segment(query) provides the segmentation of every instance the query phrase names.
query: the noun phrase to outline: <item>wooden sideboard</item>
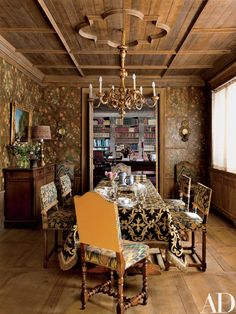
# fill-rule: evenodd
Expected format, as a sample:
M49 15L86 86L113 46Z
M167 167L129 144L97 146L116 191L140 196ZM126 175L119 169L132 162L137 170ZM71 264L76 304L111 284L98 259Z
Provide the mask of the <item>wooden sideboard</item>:
M41 220L40 199L40 187L45 184L54 181L55 177L55 164L51 164L44 167L39 167L30 169L16 168L7 168L3 169L4 176L5 196L5 208L4 212L5 216L4 225L6 228L17 227L27 227L34 228L38 225Z

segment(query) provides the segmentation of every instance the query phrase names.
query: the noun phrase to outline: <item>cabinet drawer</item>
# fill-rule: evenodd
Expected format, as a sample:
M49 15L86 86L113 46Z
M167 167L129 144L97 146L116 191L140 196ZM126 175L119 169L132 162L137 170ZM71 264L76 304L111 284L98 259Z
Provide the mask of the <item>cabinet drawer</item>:
M46 166L44 169L45 173L45 175L52 174L54 175L55 169L55 165L48 165L50 166Z
M44 169L42 168L38 169L37 168L34 172L34 175L37 179L37 177L43 177L44 175Z

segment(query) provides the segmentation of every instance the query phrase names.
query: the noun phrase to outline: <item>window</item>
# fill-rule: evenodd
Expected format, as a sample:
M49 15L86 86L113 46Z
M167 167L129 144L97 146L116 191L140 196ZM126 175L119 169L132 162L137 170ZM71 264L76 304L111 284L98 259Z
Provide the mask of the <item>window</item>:
M213 168L219 169L224 171L236 173L236 77L234 79L212 92L212 160Z

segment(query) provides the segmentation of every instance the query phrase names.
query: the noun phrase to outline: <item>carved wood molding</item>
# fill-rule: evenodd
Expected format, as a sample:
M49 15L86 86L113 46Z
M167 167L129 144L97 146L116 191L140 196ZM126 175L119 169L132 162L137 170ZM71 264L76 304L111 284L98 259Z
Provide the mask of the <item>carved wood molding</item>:
M159 16L146 16L140 11L132 9L113 9L105 12L100 15L93 15L85 16L85 20L77 25L75 28L76 32L82 37L89 40L93 40L95 42L102 44L106 44L114 48L119 47L120 43L109 40L111 39L103 40L98 40L97 36L85 30L87 28L92 26L95 20L104 20L109 17L119 14L123 14L130 15L136 17L140 20L143 20L147 22L149 21L154 24L158 31L153 34L148 35L147 40L143 40L141 41L137 39L131 42L126 43L127 47L137 46L139 44L151 44L154 40L159 39L167 35L170 29L168 26L162 23L159 23Z
M140 77L140 84L144 87L150 86L150 80L156 80L158 87L165 87L176 86L174 87L183 86L205 86L205 82L201 77L192 75L186 76L165 76L165 78L161 78L160 75L148 75ZM43 82L45 86L49 85L62 86L74 86L87 87L90 83L97 84L97 76L88 76L81 78L76 77L78 76L65 76L45 75ZM111 80L117 87L120 83L119 77L115 76L103 76L104 86L110 86ZM127 87L132 87L132 79L127 82Z
M21 53L17 52L16 51L14 47L0 35L0 54L4 59L5 60L20 70L32 79L39 84L43 81L44 75L41 71L33 67L32 63L29 62Z

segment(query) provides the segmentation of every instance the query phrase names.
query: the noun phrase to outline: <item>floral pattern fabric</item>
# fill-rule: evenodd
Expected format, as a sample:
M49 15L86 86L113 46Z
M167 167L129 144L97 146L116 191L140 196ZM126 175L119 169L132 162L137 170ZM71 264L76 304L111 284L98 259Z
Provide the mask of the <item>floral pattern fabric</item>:
M71 193L72 190L70 177L68 175L64 175L59 178L60 182L61 188L62 197L64 197L68 194Z
M48 224L48 228L53 229L55 229L60 230L58 229L65 230L65 229L69 230L73 227L76 222L75 213L71 211L67 210L62 210L58 209L60 210L49 211L47 216Z
M173 221L175 226L178 230L187 231L205 230L206 230L206 226L203 222L202 218L197 214L190 212L178 212L172 214L173 218Z
M42 219L43 229L65 229L70 230L76 222L75 213L72 211L68 211L60 209L58 209L57 190L54 182L51 182L51 183L41 186L40 193L41 207Z
M42 212L45 212L50 208L54 206L58 203L57 198L57 192L56 187L54 182L52 182L45 185L41 186L40 190L40 194L41 198L40 197L41 203L41 208Z
M168 207L170 211L178 212L185 211L186 211L186 206L185 202L179 199L166 199L164 200Z
M117 270L118 262L117 264L116 254L115 252L110 250L97 248L98 247L88 246L86 247L85 256L85 260L88 262L110 268L110 269ZM123 255L125 263L125 269L126 269L148 256L148 252L149 248L147 245L139 243L132 243L124 241L122 241L123 253Z

